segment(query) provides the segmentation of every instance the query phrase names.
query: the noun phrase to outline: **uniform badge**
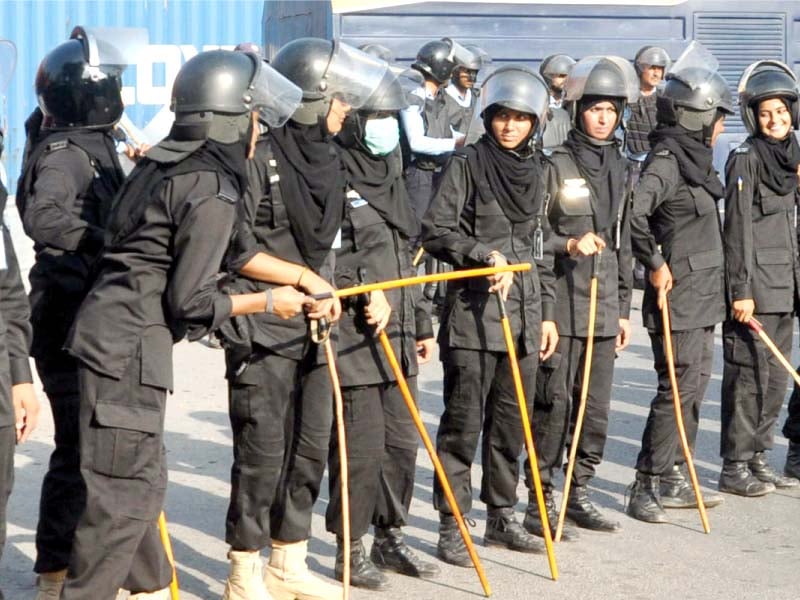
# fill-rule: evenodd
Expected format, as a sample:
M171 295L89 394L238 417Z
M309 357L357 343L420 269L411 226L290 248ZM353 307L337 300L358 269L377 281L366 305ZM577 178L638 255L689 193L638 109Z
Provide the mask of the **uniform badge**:
M561 195L566 200L576 200L590 197L590 191L584 178L575 178L573 179L564 179L562 188L561 189Z

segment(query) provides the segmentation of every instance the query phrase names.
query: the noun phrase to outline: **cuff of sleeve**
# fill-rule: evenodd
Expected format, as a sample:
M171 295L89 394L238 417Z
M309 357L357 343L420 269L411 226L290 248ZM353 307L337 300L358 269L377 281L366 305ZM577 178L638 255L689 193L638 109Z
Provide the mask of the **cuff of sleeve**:
M555 304L551 302L542 302L542 321L555 321Z
M748 283L741 284L731 285L731 296L734 301L738 300L753 299L753 295L751 285Z
M244 266L258 254L260 250L255 247L243 253L230 260L228 267L231 271L239 272Z
M482 243L478 242L473 247L470 251L468 255L469 258L481 264L486 264L486 261L492 249Z
M631 304L630 302L621 302L619 308L619 318L623 319L630 320Z
M433 325L430 316L425 313L424 316L418 316L416 319L416 341L426 340L434 337ZM424 313L426 311L419 311Z
M32 371L30 365L29 358L10 358L10 372L12 385L14 385L33 382Z
M647 268L652 271L658 270L662 266L664 265L666 261L660 253L657 253L652 255L647 259L646 264Z
M551 233L550 237L549 242L552 246L554 248L555 254L564 255L568 254L566 248L569 237L565 236L558 235Z
M222 324L222 323L231 317L232 309L232 301L229 295L222 294L214 301L213 312L213 317L212 322L209 328L209 331L216 331Z

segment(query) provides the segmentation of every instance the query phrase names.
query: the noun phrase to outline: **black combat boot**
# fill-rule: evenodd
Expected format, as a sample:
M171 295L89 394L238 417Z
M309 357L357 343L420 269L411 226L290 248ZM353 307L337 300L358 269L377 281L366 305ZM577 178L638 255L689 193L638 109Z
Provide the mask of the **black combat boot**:
M526 532L515 518L513 507L503 507L501 508L489 508L487 512L487 520L483 543L487 546L502 546L514 551L529 553L543 553L545 549L543 543L537 538Z
M422 561L405 543L403 531L398 527L381 528L375 527L375 536L370 555L371 561L380 569L388 569L408 576L422 578L432 578L439 574L440 568L434 563Z
M462 537L455 517L444 513L440 513L439 537L437 545L437 557L446 563L461 567L472 567L472 562L465 544Z
M529 501L527 506L523 523L524 529L530 533L539 537L544 537L544 530L542 524L537 500L535 492L529 491ZM544 498L551 534L554 538L558 520L558 512L556 507L552 488L548 486L544 486ZM578 534L577 529L565 522L563 526L561 540L564 541L574 541L578 539Z
M389 585L389 579L372 562L366 553L362 540L358 539L351 542L350 553L350 585L377 591L386 589ZM343 541L337 537L337 550L334 575L339 582L344 580L344 556Z
M573 485L570 492L570 496L567 505L567 511L566 516L570 519L579 527L592 530L604 532L618 532L621 528L620 523L609 519L603 516L590 501L588 497L588 491L586 486L581 486Z
M748 466L752 474L761 481L772 484L777 488L783 489L796 487L800 486L800 482L797 478L779 475L768 463L765 452L756 452L752 459L748 462Z
M758 497L773 492L775 488L774 484L762 481L752 474L746 461L731 461L725 460L724 462L719 481L719 490L723 492L734 494L747 497Z
M784 468L784 474L789 477L800 479L800 442L796 442L790 441Z
M641 521L651 523L668 523L669 519L662 506L659 490L661 485L659 476L645 474L637 471L635 481L629 488L630 499L626 511L629 516Z
M676 465L660 477L660 495L662 508L697 508L697 501L693 487L689 479L683 472L688 468L685 464L680 466ZM707 490L701 490L703 501L705 508L711 508L723 503L723 496Z

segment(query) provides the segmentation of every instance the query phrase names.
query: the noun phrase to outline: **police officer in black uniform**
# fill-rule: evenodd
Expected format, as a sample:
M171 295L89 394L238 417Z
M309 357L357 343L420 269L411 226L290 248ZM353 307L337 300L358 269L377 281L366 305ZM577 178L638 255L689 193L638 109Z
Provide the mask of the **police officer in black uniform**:
M484 543L523 552L543 552L543 544L523 529L514 514L519 467L518 458L523 446L522 426L495 294L505 297L513 338L518 347L519 365L531 409L539 357L548 358L557 343L551 268L542 248L549 229L544 212L545 191L542 168L533 146L547 111L547 90L542 80L526 67L508 66L494 71L481 88L482 115L487 133L476 143L455 154L445 173L423 223L424 249L460 269L488 264L536 262L535 271L462 281L448 285L439 333L440 354L444 371L444 410L437 433L437 449L462 514L467 514L472 506L471 464L482 432L482 468L481 499L487 504L488 514ZM438 480L434 484L434 507L441 513L437 554L444 562L470 567L470 560Z
M663 94L658 97L658 126L649 137L653 147L633 196L631 231L633 254L646 266L648 279L642 306L643 320L650 336L658 382L657 392L650 409L636 466L636 477L627 511L631 517L651 523L669 522L662 506L680 508L696 506L692 487L687 480L676 428L672 395L663 343L661 309L668 292L675 367L688 438L692 446L697 434L700 406L711 374L714 326L725 317L723 249L717 202L724 196L724 189L713 167L713 145L722 129L725 116L733 113L733 101L727 84L713 64L703 67L683 58L693 56L690 48L667 76ZM703 492L707 508L721 502L719 495Z
M234 438L231 499L226 520L226 540L230 545L230 568L224 599L239 600L268 596L317 599L341 598L341 589L311 575L306 564L313 505L318 496L327 459L333 414L332 391L323 351L309 340L309 320L303 315L284 321L267 314L235 319L224 331L229 389L229 411ZM333 140L352 106L360 106L379 85L389 65L341 42L303 37L282 47L270 64L302 89L303 101L284 127L268 129L258 142L254 159L248 163L249 188L244 199L237 237L230 253L229 268L241 274L230 285L239 292L269 287L254 280L266 278L258 270L264 252L293 264L296 271L288 281L311 294L330 292L334 263L333 247L339 244L345 200L345 173ZM307 315L311 319L327 318L331 323L340 317L339 300L324 300ZM273 550L262 582L260 551L271 544Z
M39 599L57 597L68 565L74 531L85 504L85 487L81 477L78 436L79 390L77 361L62 349L72 321L91 284L91 269L103 245L103 230L110 203L123 180L111 130L122 114L121 75L123 65L109 63L116 58L107 53L94 56L99 34L76 27L70 39L52 50L41 62L35 80L39 106L27 123L27 148L15 198L25 231L34 241L36 261L30 272L33 339L31 352L51 406L54 422L54 449L42 486L36 540L37 558L33 569L38 573Z
M414 485L418 436L390 365L375 336L384 329L404 370L412 393L416 392L417 363L430 360L435 343L429 315L417 301L419 288L403 288L343 299L343 315L339 322L337 343L339 374L345 407L350 495L351 585L382 590L390 581L377 567L416 577L436 576L439 566L420 560L405 543L402 526L406 524ZM389 71L383 84L359 111L350 114L339 140L349 183L342 229L342 245L336 252L335 284L340 288L381 280L407 277L413 273L408 239L419 235L419 226L411 210L403 181L397 112L408 106L407 94L396 75ZM340 468L338 438L332 433L329 466L330 500L326 514L327 529L337 535L336 578L342 580L344 566ZM375 540L368 558L361 540L371 522L375 528Z
M540 368L540 392L535 396L534 427L546 504L553 530L558 519L553 496L553 474L563 466L564 449L574 428L578 402L573 390L580 387L587 347L589 301L594 259L601 257L590 383L585 417L572 479L567 514L578 526L599 531L617 532L620 524L603 516L589 500L587 485L602 459L607 433L615 356L630 342L631 258L626 163L614 134L621 121L626 103L634 101L638 93L635 74L627 61L618 57L593 57L579 61L573 68L564 90L564 99L574 125L565 143L552 151L545 171L550 199L549 220L553 232L550 239L555 255L556 297L556 321L559 332L559 345L555 353ZM543 535L536 497L526 469L530 498L524 522L527 531ZM573 531L564 530L565 539L575 536Z
M776 61L766 60L753 63L745 71L738 85L741 116L750 136L730 154L726 168L726 203L724 233L728 294L731 300L732 316L723 326L724 363L721 400L721 455L724 462L719 484L721 490L745 496L760 495L768 491L764 483L780 488L798 487L800 480L779 475L768 463L765 453L773 448L775 427L786 391L788 375L782 365L746 323L756 317L784 355L790 355L796 302L800 299L800 262L798 258L796 210L800 161L800 147L793 132L800 124L797 79L790 67Z
M251 111L263 106L273 109L269 118L277 121L281 107L270 98L299 99L300 91L253 55L220 50L200 54L184 64L173 86L172 108L177 117L169 135L141 160L117 196L108 221L105 249L98 263L96 280L79 310L65 347L79 362L81 397L80 422L81 472L87 488L86 508L76 530L68 574L60 599L112 600L121 586L139 592L133 598L166 599L172 574L160 540L156 521L163 505L167 476L163 438L166 395L172 388L172 344L186 335L196 340L232 315L275 310L286 317L300 312L305 296L289 287L264 293L228 295L218 290L217 273L233 229L237 203L247 184L245 164L252 127Z
M15 445L26 441L38 424L39 402L34 392L32 374L29 361L29 351L32 334L29 304L22 281L9 230L2 220L8 195L4 185L0 182L0 230L2 234L2 244L0 248L0 320L3 332L0 336L0 558L2 553L6 537L6 507L13 486ZM0 40L0 53L3 59L2 64L14 66L16 50L12 43L6 40ZM11 72L1 73L0 80L9 81ZM0 153L2 153L3 134L0 130ZM5 598L0 588L0 600Z

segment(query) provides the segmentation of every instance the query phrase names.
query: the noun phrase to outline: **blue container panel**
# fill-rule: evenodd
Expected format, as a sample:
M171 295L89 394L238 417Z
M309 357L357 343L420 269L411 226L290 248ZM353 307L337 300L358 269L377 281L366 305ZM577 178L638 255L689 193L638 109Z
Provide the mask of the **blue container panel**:
M8 172L11 190L15 184L24 143L24 120L36 105L33 83L38 64L48 51L66 39L74 26L143 27L149 30L150 47L124 75L126 112L137 127L145 128L168 103L172 78L183 63L199 51L220 47L231 47L242 41L262 42L262 18L264 3L260 0L58 0L4 0L0 5L0 37L13 41L17 46L18 64L8 92L3 116L6 133L6 149L3 161Z

